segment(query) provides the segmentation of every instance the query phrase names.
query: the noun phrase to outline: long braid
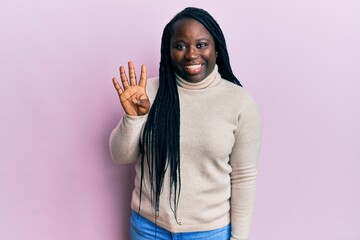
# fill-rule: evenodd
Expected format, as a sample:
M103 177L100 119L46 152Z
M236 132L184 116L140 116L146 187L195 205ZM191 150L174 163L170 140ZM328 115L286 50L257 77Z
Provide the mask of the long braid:
M173 24L180 19L189 18L193 19L203 24L213 37L218 55L216 61L221 77L240 86L242 85L234 75L231 68L229 57L224 36L219 25L209 13L202 9L189 7L179 13L165 26L162 37L161 48L161 58L159 72L159 86L157 94L150 110L144 129L142 145L140 196L139 213L140 213L142 190L142 183L144 179L144 164L147 164L151 189L151 197L155 213L155 220L159 213L160 203L160 196L163 186L165 171L170 170L170 196L169 201L176 220L178 223L177 212L181 187L180 164L180 109L179 96L174 71L170 54L170 42L173 31Z

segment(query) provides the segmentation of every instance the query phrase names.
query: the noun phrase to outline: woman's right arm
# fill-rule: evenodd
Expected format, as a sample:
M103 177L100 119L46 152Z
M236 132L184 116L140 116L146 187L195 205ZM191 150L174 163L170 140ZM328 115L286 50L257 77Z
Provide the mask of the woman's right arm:
M111 156L114 162L119 164L123 164L130 163L135 161L139 158L140 154L140 141L142 130L147 118L147 115L141 116L132 116L125 114L124 115L116 128L111 132L109 144Z
M140 155L140 141L142 130L146 120L150 107L150 102L146 92L146 66L142 64L139 84L136 83L136 77L133 62L128 62L130 82L128 80L123 66L120 67L120 76L123 88L121 87L115 77L112 79L115 88L118 93L120 101L125 113L117 127L112 132L109 141L111 156L114 162L121 164L130 163L138 159Z

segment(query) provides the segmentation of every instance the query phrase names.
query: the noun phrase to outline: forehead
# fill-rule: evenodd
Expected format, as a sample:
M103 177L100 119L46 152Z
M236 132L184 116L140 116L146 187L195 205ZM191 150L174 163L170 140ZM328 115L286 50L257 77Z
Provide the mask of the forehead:
M192 38L190 39L197 38L208 38L212 40L212 37L209 31L199 22L193 19L189 18L185 18L177 21L173 24L172 30L172 34L171 38L173 39L182 38Z

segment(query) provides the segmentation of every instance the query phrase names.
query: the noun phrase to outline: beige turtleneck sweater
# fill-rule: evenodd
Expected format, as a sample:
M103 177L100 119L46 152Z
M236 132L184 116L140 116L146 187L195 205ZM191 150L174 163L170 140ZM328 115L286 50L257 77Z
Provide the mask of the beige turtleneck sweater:
M177 80L180 103L180 150L181 172L181 190L178 211L179 225L175 220L174 215L169 203L169 173L165 175L163 191L160 198L160 209L156 224L172 232L187 232L212 230L223 227L231 222L232 234L231 240L246 240L248 237L255 199L257 164L261 139L260 120L256 105L252 97L241 87L222 79L216 66L214 70L207 78L196 84L189 83L177 76ZM137 161L140 155L140 138L147 116L130 116L125 114L119 124L113 131L110 138L110 144L111 156L116 163L124 164ZM151 203L150 188L146 166L140 214L149 220L155 222L154 209ZM133 210L138 211L141 169L139 160L136 167L135 187L132 194L131 206ZM147 88L147 94L152 104L158 88L158 78L148 79Z

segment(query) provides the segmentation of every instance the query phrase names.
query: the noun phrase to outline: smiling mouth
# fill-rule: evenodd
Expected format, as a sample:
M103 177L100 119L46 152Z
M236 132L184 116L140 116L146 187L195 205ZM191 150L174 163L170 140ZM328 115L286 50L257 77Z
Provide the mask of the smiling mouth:
M199 69L202 65L203 64L195 64L193 65L187 65L184 67L186 71L187 70L195 70Z

